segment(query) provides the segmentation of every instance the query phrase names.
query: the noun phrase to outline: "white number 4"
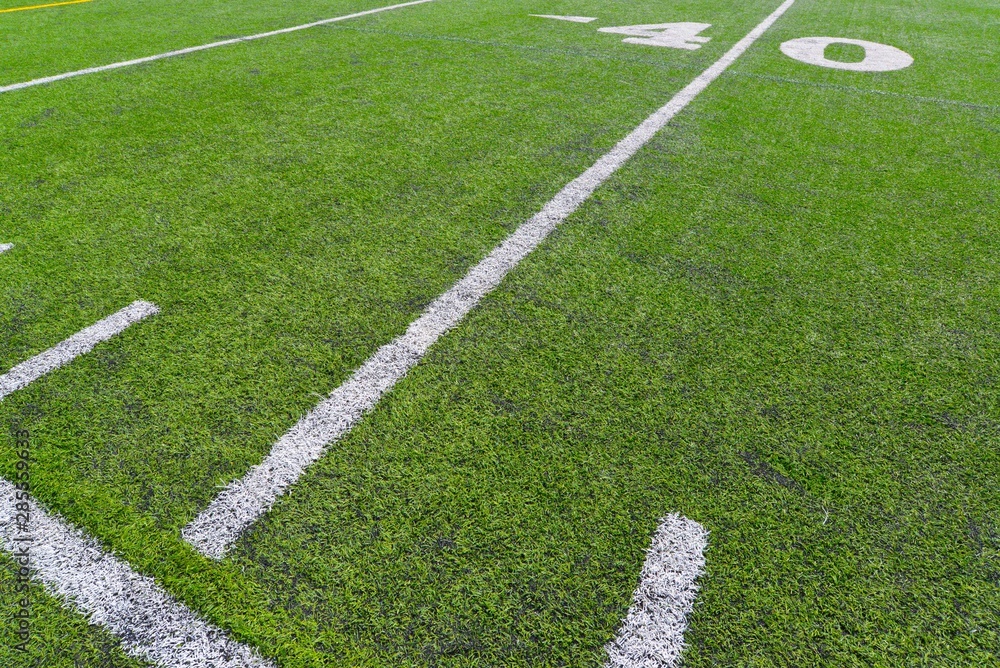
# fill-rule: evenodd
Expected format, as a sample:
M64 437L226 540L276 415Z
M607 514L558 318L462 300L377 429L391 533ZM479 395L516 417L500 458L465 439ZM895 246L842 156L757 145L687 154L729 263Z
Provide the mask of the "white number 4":
M599 28L598 32L630 35L627 39L621 40L625 43L647 45L692 50L699 49L702 44L711 40L707 37L699 36L699 33L710 27L712 24L687 22L677 23L649 24L627 26Z

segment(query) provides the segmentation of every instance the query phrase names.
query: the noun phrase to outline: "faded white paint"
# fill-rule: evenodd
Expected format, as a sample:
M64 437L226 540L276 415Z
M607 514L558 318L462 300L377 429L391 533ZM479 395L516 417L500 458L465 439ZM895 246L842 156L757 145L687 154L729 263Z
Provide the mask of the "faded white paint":
M13 248L13 244L0 244L0 253L3 253L12 249Z
M183 537L203 555L219 560L243 531L269 510L282 493L301 476L307 467L320 458L328 446L348 433L425 354L434 342L463 319L465 315L558 226L659 131L728 68L796 1L786 0L775 11L595 163L555 195L546 205L468 272L464 278L429 305L427 309L401 336L380 348L353 376L299 421L288 433L281 437L261 464L250 469L246 476L229 484L182 532Z
M569 16L551 15L540 15L532 14L528 16L560 20L579 23L589 23L595 21L596 17Z
M205 622L159 587L151 578L136 573L125 563L58 517L49 515L20 487L0 477L0 544L21 565L25 563L34 579L41 582L47 590L87 616L90 622L104 627L120 638L123 650L133 656L165 668L272 668L274 664L260 657L254 650L230 639L224 631Z
M153 303L138 301L118 312L88 327L53 347L18 365L0 377L0 401L13 392L18 390L44 375L68 363L77 357L90 351L99 343L107 340L120 333L133 324L160 311Z
M663 518L652 540L628 614L614 640L606 646L608 657L605 668L671 668L680 665L688 616L692 611L698 589L697 579L705 569L704 551L707 546L708 532L698 523L675 514Z
M678 23L647 24L627 26L599 28L597 32L628 35L627 39L621 40L625 43L691 50L699 49L701 45L708 42L710 38L698 35L712 25L705 23L682 22Z
M248 36L240 37L182 49L145 57L64 73L0 87L0 93L4 93L94 73L104 72L221 47L280 35L351 19L429 2L434 0L413 0L415 1L373 9L296 26Z
M835 69L863 72L881 72L899 70L910 66L915 61L909 54L893 46L857 39L826 37L805 37L784 42L779 48L785 55L804 63ZM861 46L866 51L863 61L850 63L826 59L825 52L827 46L840 43Z

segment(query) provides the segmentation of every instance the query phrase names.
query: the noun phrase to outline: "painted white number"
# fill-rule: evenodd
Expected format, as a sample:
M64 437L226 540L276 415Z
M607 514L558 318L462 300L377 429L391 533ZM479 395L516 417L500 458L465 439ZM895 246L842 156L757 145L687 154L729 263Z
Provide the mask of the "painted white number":
M627 39L621 40L625 43L693 50L699 49L702 44L711 40L698 34L711 26L711 24L701 23L685 22L679 23L648 24L628 26L599 28L599 32L629 35Z
M913 63L913 58L904 51L888 45L855 39L826 37L807 37L784 42L780 48L784 54L796 60L806 63L836 69L866 72L880 72L904 69ZM863 61L853 63L830 60L825 57L825 50L828 45L840 43L860 46L866 51Z
M557 15L542 15L532 14L528 16L543 18L566 21L578 23L589 23L597 20L596 17L569 16Z

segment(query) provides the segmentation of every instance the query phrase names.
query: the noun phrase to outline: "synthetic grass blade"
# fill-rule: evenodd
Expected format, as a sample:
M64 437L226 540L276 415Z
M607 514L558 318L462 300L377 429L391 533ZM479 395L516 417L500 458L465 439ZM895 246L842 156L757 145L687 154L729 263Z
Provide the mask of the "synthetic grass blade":
M251 469L245 477L232 483L182 531L183 537L205 556L219 560L242 532L264 514L284 491L299 478L306 468L320 457L329 444L345 435L405 374L419 362L433 343L456 324L545 238L678 113L717 78L765 32L796 0L788 0L662 107L655 112L585 172L562 189L541 211L520 227L471 270L461 281L435 300L404 334L379 349L353 376L301 420L275 444L263 463Z
M0 87L0 94L89 74L118 69L197 52L219 47L251 41L293 32L400 8L432 2L434 0L415 0L410 2L373 9L296 26L253 35L240 37L182 49L146 57L94 67L79 70Z
M663 518L652 541L629 612L615 639L606 648L609 657L605 668L672 668L679 665L684 647L684 634L698 589L696 581L705 568L703 552L707 546L708 532L697 522L673 514Z
M53 593L87 615L92 623L102 625L122 639L122 647L127 653L166 668L187 668L211 666L215 668L269 668L275 665L257 655L255 651L228 638L222 630L208 624L163 591L151 578L135 573L128 565L104 550L92 539L41 509L21 488L0 477L0 542L20 565L19 577L27 578L30 573Z
M70 362L75 358L92 350L97 344L107 340L120 333L133 324L160 311L156 305L145 301L137 301L127 307L85 329L53 347L18 365L0 377L0 401L10 394L24 387L46 374Z

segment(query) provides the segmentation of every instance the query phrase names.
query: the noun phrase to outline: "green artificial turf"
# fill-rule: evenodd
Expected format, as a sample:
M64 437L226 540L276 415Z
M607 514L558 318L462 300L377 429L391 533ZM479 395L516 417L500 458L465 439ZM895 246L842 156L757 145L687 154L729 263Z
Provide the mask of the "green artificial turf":
M778 3L437 0L421 6L142 66L0 95L0 242L17 244L0 258L0 370L5 370L139 298L156 302L161 313L0 403L0 424L31 429L35 496L191 607L284 666L596 666L625 612L658 518L677 511L712 531L684 663L689 666L984 666L1000 662L1000 306L996 220L1000 219L1000 64L996 57L1000 10L981 2L800 0L762 39L537 250L349 435L329 452L220 564L205 560L180 540L180 530L230 481L261 460L275 440L519 224L772 11ZM1 16L0 85L347 13L389 2L95 2ZM133 665L108 636L36 589L34 639L27 657L0 643L0 666ZM818 34L863 39L901 47L916 59L907 70L874 74L818 68L783 56L781 42ZM672 21L712 22L711 41L697 52L630 45L597 27ZM531 19L534 13L596 16L593 25ZM9 567L0 576L0 606L16 605ZM0 440L0 476L13 471L13 443ZM860 53L831 47L826 57L856 62Z

